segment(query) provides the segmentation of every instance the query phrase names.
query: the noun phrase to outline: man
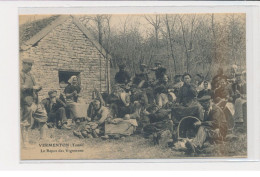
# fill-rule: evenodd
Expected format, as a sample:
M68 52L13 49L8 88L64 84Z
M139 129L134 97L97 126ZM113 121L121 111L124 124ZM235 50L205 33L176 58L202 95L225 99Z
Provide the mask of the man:
M185 73L182 78L183 78L184 83L182 87L180 88L177 99L177 102L182 105L186 107L190 106L195 100L197 95L196 87L195 86L191 84L191 75L187 73Z
M41 90L41 88L40 86L36 86L36 83L34 78L31 74L30 72L32 68L33 62L33 60L25 59L27 60L23 60L22 66L22 70L20 74L20 78L21 94L21 105L22 109L26 109L27 106L28 108L28 102L25 100L31 100L31 98L33 102L37 102L38 100L37 96L37 92Z
M191 84L191 75L187 73L186 72L183 76L184 85L181 87L178 93L176 101L178 103L173 107L172 111L172 115L176 122L178 122L180 118L187 116L193 116L197 117L201 120L203 120L203 114L201 105L198 103L196 99L197 95L196 87L195 86Z
M126 65L124 64L120 64L119 67L119 72L116 73L115 78L115 82L118 84L125 84L125 85L129 83L130 82L130 78L131 78L129 73L126 71L125 70Z
M57 97L57 91L55 90L50 90L48 93L49 97L45 99L42 100L42 105L44 106L48 116L48 120L47 122L52 125L55 124L57 128L60 128L70 130L71 128L67 125L67 121L66 112L65 110L66 104L58 98Z
M134 80L134 84L136 84L138 88L147 88L148 86L149 79L147 69L147 65L145 64L141 64L140 67L140 71L141 71L140 73L136 73L135 79Z
M155 76L156 80L160 80L164 78L163 77L166 73L166 68L162 67L161 62L157 61L159 62L155 62L155 68L150 69L153 71L155 71Z
M182 80L182 75L175 75L174 78L174 85L173 86L174 90L174 94L177 95L178 95L180 89L183 85L184 84Z
M187 141L185 145L188 153L195 153L199 151L203 146L205 141L207 140L212 141L221 140L225 139L227 132L227 124L225 116L223 112L220 107L217 106L211 102L211 97L207 95L199 99L198 99L204 110L204 120L202 121L198 121L194 123L194 126L199 126L199 128L195 138L190 141Z
M244 122L244 116L245 116L243 112L243 104L246 103L246 82L242 80L242 75L239 73L237 73L236 76L236 80L234 84L232 85L232 89L234 94L233 99L235 106L235 114L234 116L235 122L240 123Z
M31 74L30 72L32 68L33 62L34 64L33 60L28 59L24 59L22 63L22 70L20 74L21 98L20 104L21 106L21 127L23 143L24 147L28 146L29 140L29 136L28 132L29 128L33 128L34 123L37 122L39 126L40 132L40 138L43 139L45 138L44 132L45 132L46 115L45 111L42 110L40 105L38 105L38 99L37 94L41 89L41 87L36 85L35 79L34 78Z

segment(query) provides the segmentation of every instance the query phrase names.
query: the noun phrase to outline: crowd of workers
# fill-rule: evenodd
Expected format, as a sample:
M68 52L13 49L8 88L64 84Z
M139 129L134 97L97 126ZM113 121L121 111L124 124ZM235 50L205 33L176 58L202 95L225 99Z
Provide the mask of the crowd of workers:
M119 65L119 71L115 76L115 82L111 94L103 94L94 88L93 95L93 100L83 112L87 116L76 116L75 109L75 104L79 102L81 89L77 76L72 76L69 80L63 94L58 97L56 89L48 91L48 98L39 101L37 95L41 88L35 82L33 77L30 73L33 63L31 60L24 60L20 78L21 80L21 128L23 141L25 146L28 141L28 133L30 128L38 127L40 131L40 138L44 138L48 136L48 128L54 128L71 130L76 137L83 138L98 138L107 139L111 138L118 139L131 135L135 133L147 137L152 137L154 144L176 142L181 138L186 138L185 144L187 152L195 153L202 148L205 141L224 141L227 133L237 127L246 127L246 71L238 72L238 67L233 64L229 75L225 75L221 67L211 81L204 78L200 73L192 77L188 72L181 75L176 75L173 80L170 80L167 74L167 70L160 62L156 62L154 68L149 69L147 65L143 64L140 65L140 72L131 77L124 64ZM68 121L71 117L76 126L72 129ZM155 73L155 79L150 78L150 71ZM179 129L182 122L184 124L183 129ZM188 118L192 119L189 123ZM193 131L193 135L189 135Z

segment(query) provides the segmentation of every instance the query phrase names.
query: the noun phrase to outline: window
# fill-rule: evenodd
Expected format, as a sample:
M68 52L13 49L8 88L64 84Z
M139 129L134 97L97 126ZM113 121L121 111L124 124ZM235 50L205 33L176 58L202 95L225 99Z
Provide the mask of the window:
M80 83L80 79L79 75L80 77L80 72L68 71L59 71L59 83L61 88L65 88L68 84L68 79L69 81L70 77L74 75L78 77Z

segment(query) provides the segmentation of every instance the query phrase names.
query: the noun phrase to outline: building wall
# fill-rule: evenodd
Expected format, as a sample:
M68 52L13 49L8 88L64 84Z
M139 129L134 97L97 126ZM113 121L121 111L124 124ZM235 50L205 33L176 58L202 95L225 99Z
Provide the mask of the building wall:
M106 67L107 65L106 60L93 44L88 39L79 29L74 23L73 24L71 17L62 24L58 26L54 29L46 36L38 42L38 44L32 47L26 51L20 52L20 59L21 61L26 58L33 59L34 60L34 64L31 72L35 78L36 82L44 88L39 94L40 100L48 96L47 92L51 89L55 89L58 90L58 94L63 92L64 88L60 88L59 81L58 72L59 70L66 71L75 71L80 72L81 83L83 98L88 104L91 100L92 92L95 87L102 92L107 92L107 86Z

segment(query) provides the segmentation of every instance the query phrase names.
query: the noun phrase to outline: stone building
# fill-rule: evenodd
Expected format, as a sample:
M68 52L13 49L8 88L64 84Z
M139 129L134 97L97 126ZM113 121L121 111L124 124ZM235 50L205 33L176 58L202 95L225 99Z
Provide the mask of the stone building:
M63 92L68 80L72 75L76 75L80 78L80 82L82 89L83 100L88 104L92 98L92 92L94 88L102 92L109 92L110 86L110 57L103 48L93 37L86 27L82 24L77 16L65 15L59 16L52 16L48 18L25 24L20 26L20 62L24 59L34 59L34 64L31 72L35 78L37 84L41 85L43 88L39 95L40 100L46 97L49 90L52 89L56 89L59 94Z

